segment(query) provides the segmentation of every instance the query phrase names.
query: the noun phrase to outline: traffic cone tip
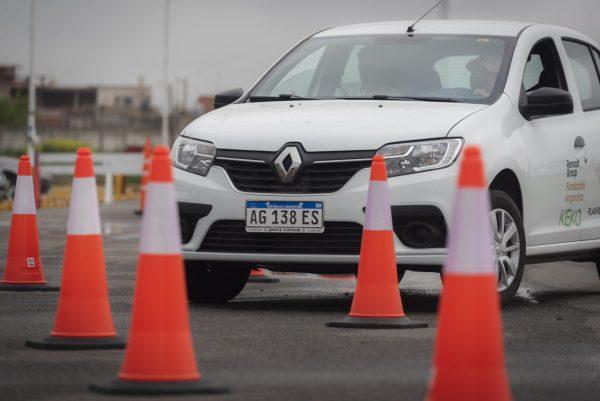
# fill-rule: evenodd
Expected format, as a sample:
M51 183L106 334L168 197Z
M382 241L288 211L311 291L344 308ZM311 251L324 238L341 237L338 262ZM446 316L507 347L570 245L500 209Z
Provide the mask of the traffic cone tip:
M371 167L370 181L387 181L387 169L385 160L382 155L375 155L372 160Z
M486 188L486 182L484 174L483 164L480 148L474 145L465 147L462 161L461 162L458 186L461 187L465 187Z
M148 183L149 184L152 182L173 182L172 174L171 163L169 156L169 150L166 146L162 145L158 145L154 148Z
M88 147L80 147L77 151L77 155L80 156L90 156L92 153L90 148Z
M157 145L154 149L154 153L153 151L154 156L160 156L167 155L169 154L169 150L167 146L163 145Z
M19 160L18 164L18 168L17 175L20 176L32 176L32 169L29 156L27 155L22 155Z
M92 153L90 149L86 147L80 147L77 152L77 158L75 164L74 178L80 178L95 177L93 164Z

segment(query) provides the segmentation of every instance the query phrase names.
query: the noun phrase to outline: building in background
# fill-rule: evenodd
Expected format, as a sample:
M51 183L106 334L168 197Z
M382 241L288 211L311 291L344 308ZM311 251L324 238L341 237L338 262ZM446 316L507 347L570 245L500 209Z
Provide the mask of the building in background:
M96 87L96 102L99 107L146 111L150 110L151 106L151 89L141 81L137 86L102 86Z
M17 65L0 65L0 98L6 98L10 97L11 89L15 83L16 79L16 75Z
M136 149L144 143L147 136L155 137L153 142L158 143L161 120L160 110L152 105L152 89L141 80L135 85L62 86L42 78L36 89L36 111L38 134L45 141L57 138L85 142L97 150L116 151ZM15 102L26 99L28 95L28 79L18 79L17 75L18 65L0 66L0 99L5 98ZM25 123L21 126L7 125L0 121L0 152L20 149L25 146ZM196 116L180 107L171 112L172 137Z
M38 130L43 139L61 138L83 141L100 150L124 150L133 145L144 142L146 136L158 133L160 126L160 112L152 106L152 90L141 80L135 85L64 86L42 79L36 88L36 111ZM28 97L28 79L17 79L17 65L0 66L0 97L15 102ZM23 148L25 138L24 127L4 126L0 120L0 150Z

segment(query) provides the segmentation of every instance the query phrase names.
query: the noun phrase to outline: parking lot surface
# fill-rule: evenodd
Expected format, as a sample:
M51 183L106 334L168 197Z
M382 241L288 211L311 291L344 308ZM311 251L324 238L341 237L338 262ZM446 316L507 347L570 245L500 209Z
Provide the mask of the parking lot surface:
M431 323L428 329L400 330L327 329L324 323L341 318L350 310L354 279L326 279L312 275L277 275L281 282L276 284L249 284L235 300L221 305L190 305L190 318L199 367L206 380L231 387L231 394L203 398L225 400L420 400L425 398L430 374L440 282L437 274L408 272L401 284L405 309L410 317ZM517 299L503 310L507 367L515 400L597 400L600 393L600 282L594 265L567 262L528 266ZM0 400L42 399L47 400L102 400L111 397L89 393L86 387L92 382L103 382L117 377L124 351L44 351L24 348L25 339L47 336L53 324L57 293L30 293L0 292ZM127 336L134 281L140 218L132 213L138 204L125 202L101 208L110 295L116 328L120 335ZM40 241L45 272L49 283L59 284L66 228L67 209L46 209L39 212ZM11 214L0 213L0 259L4 262Z

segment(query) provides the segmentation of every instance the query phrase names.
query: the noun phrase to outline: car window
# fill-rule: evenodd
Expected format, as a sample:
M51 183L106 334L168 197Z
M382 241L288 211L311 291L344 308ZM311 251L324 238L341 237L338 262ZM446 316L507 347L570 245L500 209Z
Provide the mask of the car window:
M552 39L546 39L537 43L533 48L528 58L523 75L523 86L526 92L529 92L544 87L549 87L567 90L566 81L564 77L564 73L556 47Z
M470 88L471 84L470 80L472 74L468 67L470 62L474 62L478 55L469 55L465 56L451 56L440 59L434 66L435 70L439 74L442 88Z
M411 97L491 104L503 90L514 43L511 38L499 37L482 37L467 35L366 35L312 38L293 51L265 76L249 96L250 101L266 101L277 98L285 93L315 99L334 99L339 98L368 99L374 96Z
M564 40L563 43L572 68L576 83L578 88L583 110L586 111L600 108L600 82L590 48L586 45L581 43L568 40Z
M543 71L543 66L541 60L540 54L532 54L529 60L526 65L524 74L523 78L523 82L525 90L528 91L535 86L539 84L540 77Z
M360 96L361 92L361 84L359 72L359 59L358 55L365 46L355 46L352 50L348 58L341 80L340 86L336 91L336 96Z
M599 76L600 74L600 54L596 49L592 49L592 52L594 60L596 64L596 68L598 69Z
M285 75L275 89L276 92L281 93L290 93L299 96L306 97L308 93L313 77L325 50L325 46L321 46L297 64Z

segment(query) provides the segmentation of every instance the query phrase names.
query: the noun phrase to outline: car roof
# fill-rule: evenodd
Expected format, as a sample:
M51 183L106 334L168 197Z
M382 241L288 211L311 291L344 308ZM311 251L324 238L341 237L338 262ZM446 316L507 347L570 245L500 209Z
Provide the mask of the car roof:
M538 27L555 33L561 36L577 39L591 44L600 50L598 42L586 35L572 29L560 26L536 23L526 22L491 20L421 20L415 27L415 34L448 34L494 36L518 37L523 30L529 27ZM403 21L394 21L367 23L334 27L319 32L313 37L324 37L391 34L406 34L409 26L415 23L414 19Z
M487 20L421 20L415 27L415 33L438 34L466 34L496 36L503 36L516 37L523 29L535 24L523 22ZM407 32L407 28L416 21L414 20L408 20L406 21L392 21L360 24L335 27L319 32L316 37L359 35L396 34L403 34Z

